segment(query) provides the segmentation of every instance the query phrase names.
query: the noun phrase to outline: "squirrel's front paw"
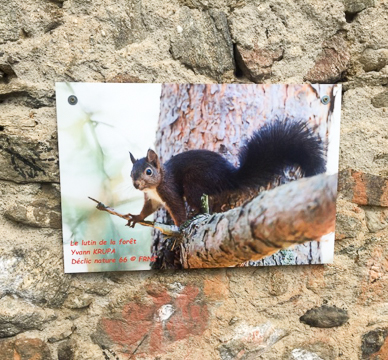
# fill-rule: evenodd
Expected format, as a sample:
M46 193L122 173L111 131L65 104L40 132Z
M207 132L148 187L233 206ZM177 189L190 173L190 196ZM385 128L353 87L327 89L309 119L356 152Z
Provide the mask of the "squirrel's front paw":
M129 219L126 225L127 226L134 228L135 224L144 220L140 215L133 215L128 213L126 216L131 216L131 219Z

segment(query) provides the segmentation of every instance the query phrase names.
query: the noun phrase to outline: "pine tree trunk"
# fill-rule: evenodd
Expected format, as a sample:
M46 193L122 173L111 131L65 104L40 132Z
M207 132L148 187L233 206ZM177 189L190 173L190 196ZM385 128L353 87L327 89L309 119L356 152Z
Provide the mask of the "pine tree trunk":
M238 152L254 132L265 124L277 118L281 119L286 118L307 120L317 136L327 145L327 129L330 124L334 103L334 85L239 85L231 84L187 85L167 84L162 86L160 113L158 129L156 136L156 151L159 155L162 162L166 162L172 156L191 149L206 149L220 153L232 163L238 165ZM155 233L153 251L161 260L153 267L181 267L179 247L174 247L172 252L168 250L172 245L173 239L162 238L160 234ZM297 245L294 251L299 263L320 263L320 254L319 243L313 242L309 244ZM212 211L219 212L241 205L246 199L257 195L252 193L226 199L223 204L213 204ZM250 265L266 265L290 263L288 254L282 255L276 254ZM168 220L165 210L159 210L156 220L165 224ZM325 105L321 100L324 95L329 95L331 102Z

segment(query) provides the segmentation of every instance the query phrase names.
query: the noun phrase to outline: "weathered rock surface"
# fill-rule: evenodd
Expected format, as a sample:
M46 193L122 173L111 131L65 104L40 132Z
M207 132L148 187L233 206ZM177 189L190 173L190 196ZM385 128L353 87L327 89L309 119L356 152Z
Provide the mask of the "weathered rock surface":
M244 359L250 360L257 359L261 354L265 352L273 345L279 341L284 337L287 336L287 332L282 329L276 328L270 323L263 324L258 326L251 326L240 323L234 330L232 338L225 341L218 349L220 357L223 360L235 359L244 354Z
M377 50L369 48L366 48L364 52L362 54L360 58L360 62L363 64L363 68L365 72L374 71L379 71L385 67L388 63L388 49L379 49Z
M14 295L40 305L50 307L58 307L65 301L70 282L70 276L63 273L63 266L62 259L48 248L43 248L35 250L25 250L19 247L14 249L12 253L4 253L0 255L0 265L3 270L0 276L0 297L9 294Z
M323 49L317 58L314 65L305 76L305 80L309 81L312 83L334 83L340 80L349 65L350 55L346 41L340 35L336 35L323 43Z
M320 341L312 342L306 341L298 348L293 349L288 360L306 360L335 359L337 356L335 347L324 342Z
M4 214L6 218L15 222L35 227L45 227L58 229L61 228L61 222L60 193L59 189L56 185L52 186L47 184L43 184L40 191L37 194L35 199L31 199L32 201L28 203L22 201L18 201L9 206L6 210Z
M363 48L382 49L388 49L388 38L383 34L387 34L388 26L386 19L386 15L388 5L385 1L379 4L379 6L367 8L356 16L350 28L347 36L349 40L355 40L363 46Z
M18 91L8 96L8 100L3 101L4 110L13 109L11 113L0 113L0 125L2 130L0 132L0 179L12 181L20 183L25 182L59 182L59 176L56 129L56 123L52 121L55 114L55 109L45 107L37 109L31 108L27 97L17 95Z
M58 346L58 360L76 360L77 353L76 346L76 342L73 340L69 340L62 343Z
M362 347L362 359L370 359L372 355L379 352L388 336L388 328L381 329L383 328L378 328L367 333L363 335L361 349ZM378 359L379 357L374 358ZM384 356L383 354L380 355ZM384 353L387 354L387 352ZM383 359L383 357L380 358Z
M56 316L52 310L45 310L9 296L4 296L0 301L0 338L12 336L27 330L36 329L42 330L42 325L47 322L54 320Z
M272 73L272 66L274 62L282 59L283 55L283 50L279 48L275 50L260 49L256 47L254 49L250 50L245 49L237 44L236 51L236 60L238 65L241 69L245 76L254 82L258 83L261 81L270 77Z
M335 308L337 307L331 307L324 305L320 307L308 310L300 319L300 321L312 327L327 328L342 326L344 324L349 320L349 317L346 310Z
M376 6L376 1L374 0L343 0L344 5L345 9L346 12L352 14L358 13L367 8Z
M362 0L328 0L317 2L230 0L138 0L134 1L22 0L0 1L0 304L0 332L12 338L0 340L0 359L80 359L101 360L121 358L200 359L339 359L366 359L379 360L388 358L387 251L388 103L387 99L388 71L388 1ZM300 83L306 80L320 82L339 81L343 82L339 199L337 206L337 240L333 265L253 269L246 268L183 272L164 272L63 275L58 189L59 180L54 81L208 83L219 81L234 82ZM308 321L321 325L345 323L341 326L313 328L298 321L306 311L325 301L336 306L336 310L315 309Z
M355 80L355 87L347 90L343 96L341 131L341 137L340 170L344 170L350 168L377 176L388 177L388 139L386 136L386 125L388 122L388 113L381 108L376 108L372 103L372 98L386 89L378 82L374 83L375 80L384 81L388 84L388 76L385 81L381 73L377 73L371 72ZM384 192L383 188L375 191ZM353 175L349 180L353 179Z
M339 185L339 189L345 198L359 205L375 205L384 207L388 207L388 178L386 177L360 172L350 169L348 170L344 170L340 177Z
M233 47L228 27L226 15L222 12L215 10L211 10L202 12L184 7L178 11L178 24L171 40L172 42L171 51L173 58L178 60L191 69L196 72L211 76L219 81L222 81L222 74L234 71Z
M73 333L73 331L69 330L66 331L61 333L57 335L51 336L48 340L49 343L53 343L61 341L70 337Z
M372 98L372 105L377 108L387 108L388 106L388 91L383 91Z
M24 360L49 360L53 359L50 353L50 351L46 343L41 340L37 338L30 338L26 339L20 339L0 340L0 353L2 356L2 360L13 360L17 359Z
M294 349L291 354L290 359L301 360L324 360L320 356L315 353L309 351L304 349L302 349L296 348L298 349Z
M208 308L199 288L189 285L183 288L179 287L170 291L160 285L155 284L146 287L146 294L142 291L137 293L133 299L129 299L121 305L121 312L116 310L111 314L104 315L98 323L97 331L92 334L92 340L103 347L110 348L115 344L124 352L136 352L150 355L162 349L166 349L175 341L188 338L190 336L201 336L207 327L208 319ZM138 344L142 345L140 350Z
M367 225L370 232L377 232L384 229L388 226L388 209L381 208L377 207L369 207L365 212Z
M302 82L309 68L313 67L315 58L322 50L322 44L334 42L333 37L346 23L343 11L340 4L333 2L330 7L322 4L312 7L306 4L295 4L291 2L263 2L259 6L249 3L244 6L237 7L229 18L232 38L236 45L236 49L238 65L248 78L254 81L262 81L271 78L271 82ZM347 58L338 62L347 64L349 56L346 49L341 49L339 58ZM325 26L316 26L324 20Z
M341 198L337 200L337 205L338 209L336 217L336 239L338 240L346 238L356 238L360 236L363 232L367 230L365 211L353 203L344 200Z
M0 11L3 20L0 33L0 37L4 43L4 41L18 41L16 40L42 35L54 29L62 24L63 12L59 5L60 3L40 1L22 4L16 1L9 1L1 4Z
M93 298L89 296L78 291L69 295L66 300L64 304L65 307L72 309L82 309L87 307L93 302Z

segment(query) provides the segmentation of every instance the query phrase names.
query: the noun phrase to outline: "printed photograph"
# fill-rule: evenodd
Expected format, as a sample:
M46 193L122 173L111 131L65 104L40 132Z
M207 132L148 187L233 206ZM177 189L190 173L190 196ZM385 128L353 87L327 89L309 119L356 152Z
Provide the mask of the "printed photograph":
M321 264L332 262L333 257L339 146L341 85L227 84L145 84L57 83L56 88L65 273L112 271Z

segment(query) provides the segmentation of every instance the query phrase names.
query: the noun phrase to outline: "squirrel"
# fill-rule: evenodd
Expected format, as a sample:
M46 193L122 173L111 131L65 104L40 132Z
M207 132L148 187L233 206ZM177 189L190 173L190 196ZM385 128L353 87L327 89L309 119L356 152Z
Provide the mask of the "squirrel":
M190 150L176 155L162 165L157 154L149 148L146 157L137 160L130 152L130 157L133 164L131 175L134 187L144 192L144 205L139 215L126 214L131 217L127 225L133 227L162 206L166 208L177 226L181 225L187 220L185 201L195 210L199 212L201 208L201 198L202 194L215 195L227 192L256 188L266 185L283 172L285 167L298 165L301 169L304 176L309 177L326 171L324 148L319 138L310 130L305 122L285 120L268 123L255 132L248 142L239 151L239 166L235 167L231 163L218 153L207 150Z

